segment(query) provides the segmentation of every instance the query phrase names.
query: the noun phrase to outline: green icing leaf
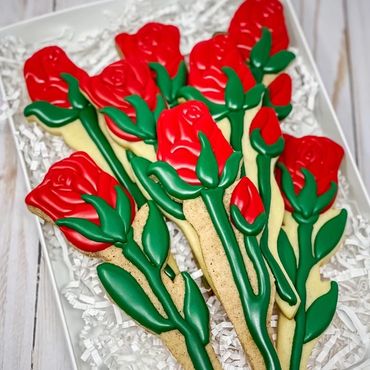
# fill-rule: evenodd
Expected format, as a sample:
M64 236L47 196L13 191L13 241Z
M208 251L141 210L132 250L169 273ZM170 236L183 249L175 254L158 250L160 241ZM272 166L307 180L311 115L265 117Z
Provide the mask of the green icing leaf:
M325 223L320 229L317 234L315 238L314 245L314 252L316 260L319 261L326 257L327 255L331 253L340 241L345 229L347 217L347 211L343 208L340 213Z
M141 325L155 333L159 334L173 329L171 322L163 317L161 315L156 309L144 291L132 275L123 269L115 265L108 263L103 263L97 267L98 276L105 289L114 302L126 313Z
M207 137L200 131L198 135L201 145L201 150L196 167L196 171L197 175L203 186L210 188L216 188L219 182L218 169L218 163L209 141Z
M145 139L156 139L156 124L152 112L147 104L140 96L136 95L132 95L125 98L125 100L129 102L135 109L136 113L136 125L145 136Z
M284 119L291 113L292 109L292 105L290 104L283 106L273 106L274 109L280 121Z
M88 100L86 98L81 92L79 88L79 82L76 78L71 75L67 73L61 73L61 77L65 80L68 85L68 98L72 106L73 107L77 109L81 109L85 108L88 104L90 104Z
M251 235L255 235L259 234L262 230L266 223L266 215L263 211L255 220L252 224L248 223L237 206L233 203L230 207L230 212L233 223L241 233L249 236Z
M282 189L292 206L294 210L299 210L299 204L296 193L295 193L293 181L291 176L288 170L284 164L280 163L276 164L281 171L281 183Z
M185 319L188 323L197 333L200 338L203 345L205 345L209 343L210 332L209 327L209 312L207 306L198 286L187 272L182 272L182 276L184 280L185 285L185 289L184 304L183 308Z
M259 128L255 128L250 135L250 141L253 148L254 149L259 153L263 155L265 155L271 158L273 158L279 156L282 152L284 148L285 142L283 138L284 137L279 137L275 143L273 144L267 144L261 134L261 129Z
M315 300L308 309L306 313L306 324L305 331L304 344L316 338L321 335L330 324L335 313L337 304L338 296L338 286L336 282L331 282L331 287L329 291Z
M277 243L278 250L278 254L281 262L291 281L295 284L297 272L297 262L294 250L285 231L281 228L278 238L278 245Z
M176 171L172 166L165 162L161 161L157 161L149 166L147 173L148 176L153 175L157 177L162 184L166 191L171 195L179 199L191 199L196 197L199 195L202 188L201 186L190 185L180 178Z
M270 58L263 68L264 73L271 73L275 74L280 72L287 68L288 65L294 60L295 56L295 54L289 51L285 50L281 50L272 56Z
M240 162L242 156L241 152L233 152L226 162L225 166L221 175L220 181L218 186L221 188L225 188L229 187L232 183L234 183L237 177L239 172Z
M300 211L305 218L312 216L313 209L317 199L317 185L316 180L313 174L306 168L302 168L301 171L304 176L304 185L297 197L298 201L300 205Z
M122 187L117 185L116 187L115 185L115 190L117 195L116 202L116 211L119 215L124 226L125 233L127 233L130 227L131 221L131 217L132 211L130 201L127 195L122 188Z
M175 76L172 80L172 99L176 99L179 89L185 85L187 80L187 70L186 65L184 61L181 61L179 64L178 70L176 75Z
M155 121L155 125L160 115L165 108L166 110L166 103L162 96L163 95L158 94L157 99L155 110L154 109L153 116ZM155 135L156 137L156 132Z
M67 227L79 233L91 241L109 243L114 243L118 240L113 239L110 235L105 234L101 228L101 227L85 219L79 218L72 217L60 219L55 222L59 227Z
M330 203L332 203L337 193L338 187L337 185L333 180L330 185L330 187L325 193L318 197L318 199L316 202L314 209L314 213L321 213L325 208L329 206Z
M162 209L178 219L185 219L182 208L182 204L177 202L170 197L168 195L159 183L156 182L147 175L148 169L152 162L144 158L135 156L130 152L131 154L129 159L136 177L151 197Z
M268 62L270 53L272 40L271 36L271 32L266 28L262 28L262 35L260 39L255 45L252 49L250 55L250 61L253 66L257 68L261 68L262 67Z
M263 84L259 83L245 93L244 97L244 101L243 108L246 109L250 109L255 107L259 104L260 104L262 97L263 97L266 90L265 86Z
M169 233L164 219L156 206L153 201L148 201L149 209L149 213L148 218L144 227L142 237L142 242L144 249L145 254L147 255L153 264L160 268L162 267L167 258L169 249L170 241Z
M157 84L161 92L168 101L172 101L172 82L170 77L165 67L159 63L153 62L149 64L150 68L156 73L156 78Z
M239 110L243 108L244 98L244 89L241 80L233 69L229 67L223 67L222 69L228 78L225 89L225 99L226 105L229 110Z
M32 103L25 107L24 111L24 115L27 117L34 116L44 124L51 128L59 128L64 126L78 119L79 117L79 113L77 109L68 109L55 106L45 101L37 101Z
M128 115L121 110L115 107L106 107L102 109L101 108L100 112L106 115L114 121L117 126L123 131L127 133L135 136L144 140L148 137L145 132L144 132L130 119Z
M125 226L122 221L119 214L117 213L115 209L110 206L105 200L97 196L85 194L81 198L93 206L96 210L98 214L101 227L102 231L107 235L109 235L112 239L120 241L125 241L126 237Z

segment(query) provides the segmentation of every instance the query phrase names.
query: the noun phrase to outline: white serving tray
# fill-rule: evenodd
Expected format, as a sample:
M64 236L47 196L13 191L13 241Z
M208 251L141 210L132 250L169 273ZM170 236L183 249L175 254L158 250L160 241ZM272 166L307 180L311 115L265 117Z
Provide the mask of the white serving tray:
M45 15L25 21L0 29L0 39L8 35L20 37L27 43L43 43L58 38L67 29L71 29L76 34L81 36L91 34L108 27L112 19L121 15L122 11L122 1L116 0L108 0L89 4L58 12ZM314 110L315 115L319 120L324 133L342 145L346 152L344 163L341 168L350 185L350 191L357 204L359 213L370 220L370 200L342 130L321 79L296 15L289 0L282 0L285 4L285 14L291 40L291 46L296 47L309 71L318 83L319 87ZM78 334L82 324L76 313L61 295L60 288L69 280L67 272L64 267L54 263L50 259L41 228L40 223L36 221L45 260L49 271L58 309L60 313L68 347L74 369L78 369L81 365L80 354L77 346ZM24 159L18 145L15 135L14 121L11 116L8 120L12 130L28 190L31 190ZM0 78L0 96L4 96L4 87ZM161 4L160 0L153 0L154 3ZM170 3L177 0L166 0Z

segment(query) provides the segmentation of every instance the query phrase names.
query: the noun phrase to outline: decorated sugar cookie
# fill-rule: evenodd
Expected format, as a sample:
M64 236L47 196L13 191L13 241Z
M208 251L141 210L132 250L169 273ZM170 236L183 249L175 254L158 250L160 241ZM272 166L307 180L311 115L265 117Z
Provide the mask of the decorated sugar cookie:
M285 208L284 225L279 236L278 247L279 255L296 288L301 304L294 318L289 320L283 314L279 316L278 339L278 350L282 368L291 370L306 369L308 358L317 340L329 325L335 313L338 296L338 286L336 282L324 281L320 279L320 267L325 264L338 247L344 231L347 217L347 210L331 208L337 194L338 171L344 152L339 145L327 138L314 136L309 136L298 138L285 134L285 149L279 160L278 179L284 198Z
M102 126L95 109L79 90L79 81L89 78L86 72L75 66L62 49L56 46L52 46L41 49L31 56L24 65L24 75L29 94L33 102L25 108L24 112L26 117L32 120L36 120L44 129L55 135L61 135L69 146L76 150L83 150L93 157L101 167L115 176L121 184L128 188L138 204L143 204L144 198L132 180L127 172L128 164L125 154L106 134L104 126Z
M263 205L256 189L249 179L245 178L239 181L241 153L234 151L212 118L205 104L197 101L189 101L173 108L163 111L159 119L157 129L158 143L157 160L148 167L147 175L157 178L162 190L175 199L183 202L183 211L186 218L199 234L200 246L206 268L220 300L234 326L240 340L253 368L260 369L280 369L276 352L269 336L268 325L273 303L273 287L267 266L262 256L258 238L265 225L265 215Z
M101 258L107 262L98 265L97 270L100 281L113 301L140 325L160 336L175 357L184 368L201 370L222 369L210 344L209 314L207 306L198 287L186 271L173 277L165 269L170 243L169 234L165 221L153 201L144 206L135 214L135 206L131 195L112 177L97 167L90 157L84 152L78 152L52 166L41 184L34 189L26 198L26 202L31 211L44 219L55 223L74 246L83 252Z

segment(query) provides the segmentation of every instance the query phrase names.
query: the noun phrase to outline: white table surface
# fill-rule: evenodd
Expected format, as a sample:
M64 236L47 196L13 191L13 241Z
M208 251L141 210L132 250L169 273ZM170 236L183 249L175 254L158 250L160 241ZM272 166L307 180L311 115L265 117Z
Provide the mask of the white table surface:
M9 128L2 124L0 128L0 200L2 217L0 227L0 368L4 370L33 369L70 369L71 365L49 278L38 242L33 219L24 207L25 186L22 173L17 161L16 152ZM368 189L370 190L370 30L370 0L292 0L323 79ZM88 2L89 0L0 0L0 27L41 14Z

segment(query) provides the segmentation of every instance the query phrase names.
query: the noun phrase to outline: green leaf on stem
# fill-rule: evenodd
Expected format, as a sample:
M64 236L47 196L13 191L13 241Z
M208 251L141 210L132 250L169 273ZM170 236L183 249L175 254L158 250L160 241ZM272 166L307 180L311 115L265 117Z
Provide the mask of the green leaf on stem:
M284 148L285 142L283 137L282 136L278 138L276 142L272 144L267 144L261 134L261 130L260 128L256 128L251 132L250 137L250 142L252 147L260 154L265 155L271 158L273 158L279 156L282 152Z
M125 226L121 218L119 213L113 208L103 199L99 197L94 195L85 194L81 196L85 202L90 204L94 207L97 212L102 231L107 235L109 235L112 239L117 240L126 240L126 231Z
M184 306L183 307L184 315L185 319L188 323L197 333L200 338L202 343L205 345L209 343L210 332L209 325L209 312L207 306L199 288L190 275L186 272L182 272L181 274L184 280L185 286Z
M334 217L325 223L319 230L315 238L314 245L314 253L316 261L320 261L332 252L338 244L344 232L346 224L347 218L347 211L344 209L342 209L339 214Z
M319 214L333 202L336 195L337 194L338 186L333 180L330 184L330 187L325 193L318 197L314 209L314 213L315 213Z
M155 126L157 122L160 115L165 108L166 110L166 103L164 99L161 94L158 94L157 99L155 110L154 110L153 115L155 122ZM155 135L156 137L156 132Z
M295 58L295 54L289 51L285 50L282 50L271 56L266 64L264 65L263 70L264 73L276 74L282 71L287 68L287 67Z
M312 214L317 198L317 185L316 180L313 174L309 170L305 168L301 168L301 172L304 176L304 185L302 189L299 193L297 197L300 205L300 211L305 218L309 218Z
M201 151L197 163L196 168L196 172L199 179L203 186L210 188L216 188L219 182L218 163L212 148L208 139L201 131L198 135L201 145Z
M89 104L90 104L88 100L86 98L81 92L79 88L79 81L73 76L67 73L61 73L61 78L65 80L68 85L68 98L73 108L79 109L83 109L84 108Z
M324 331L330 324L335 313L337 304L338 296L338 287L337 283L333 281L329 291L315 300L308 309L306 313L306 322L304 342L305 344L321 335Z
M128 157L131 164L136 177L140 183L144 188L149 195L156 203L159 207L171 215L184 221L185 217L183 213L182 204L174 200L168 195L160 184L152 179L147 173L148 169L152 162L144 158L135 156L132 152L127 152L129 153Z
M149 214L145 225L143 231L142 238L142 242L145 254L149 257L150 261L157 267L161 268L165 262L167 258L170 244L170 239L168 229L165 221L157 207L153 201L148 201L149 210Z
M260 83L259 83L245 93L244 98L244 102L243 106L244 110L253 108L259 105L265 93L266 89L264 85Z
M228 158L222 173L221 176L220 181L218 186L221 188L225 188L229 187L232 183L234 183L238 175L240 167L240 161L242 157L242 153L240 152L233 152L229 158Z
M145 292L132 275L118 266L108 263L103 263L97 267L98 276L102 284L109 295L112 299L120 308L141 325L153 332L160 334L174 329L171 322L163 317L161 315L154 306Z
M147 177L152 175L156 176L164 188L167 192L169 194L179 199L183 200L187 199L191 199L199 195L202 189L202 186L191 185L182 180L179 176L174 168L169 164L160 160L149 165L147 172Z
M116 202L116 210L121 219L122 222L124 226L124 232L127 233L130 227L131 223L131 216L133 211L131 208L131 206L129 198L121 186L118 185L114 187L117 195Z
M114 121L118 128L127 133L135 136L143 140L147 138L147 134L140 129L137 124L134 123L126 113L119 109L115 107L105 107L99 111L106 115Z
M178 70L175 76L172 80L172 98L173 100L177 98L177 96L179 89L186 85L187 77L187 70L186 65L184 61L181 61L178 66Z
M237 74L232 68L228 67L221 68L228 78L225 89L225 103L229 110L239 110L243 108L244 98L244 90L242 82Z
M156 81L159 88L161 92L166 99L168 101L172 101L172 82L167 70L164 66L159 63L154 62L150 62L152 63L149 63L150 68L156 73Z
M64 126L78 119L79 117L79 111L73 108L71 109L58 107L53 105L48 102L44 101L37 101L32 103L25 107L24 111L24 115L27 117L34 116L40 121L48 127L53 128L59 128Z
M82 218L68 217L70 218L66 218L58 219L55 223L60 227L67 227L77 232L91 241L107 243L111 243L113 244L118 241L121 241L121 239L117 240L108 235L104 233L100 226L94 223Z
M266 223L267 218L265 212L263 212L256 218L252 224L247 221L242 214L239 208L234 204L230 205L230 212L233 223L240 232L248 236L254 235L258 235L262 230Z
M297 260L293 248L285 231L281 228L278 238L277 247L280 260L291 281L295 283L297 271Z
M263 28L262 31L262 35L260 39L255 45L252 49L250 55L250 62L254 67L259 68L263 67L268 61L271 49L272 40L271 33L267 28Z
M287 198L291 204L294 210L299 211L300 209L300 205L298 201L297 195L296 195L292 178L288 170L284 164L278 162L277 167L280 169L281 173L281 186L284 193Z

